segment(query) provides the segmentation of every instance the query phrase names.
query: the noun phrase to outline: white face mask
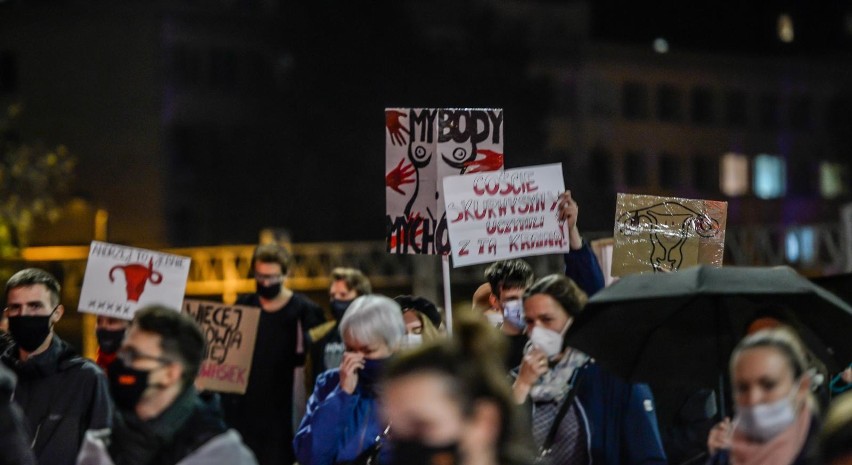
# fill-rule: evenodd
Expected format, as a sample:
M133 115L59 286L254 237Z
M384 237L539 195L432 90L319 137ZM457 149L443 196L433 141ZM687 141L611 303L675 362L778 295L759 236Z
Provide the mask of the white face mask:
M790 394L774 402L760 404L748 407L739 407L735 420L736 428L740 430L753 439L763 442L769 441L790 426L796 419L795 397L799 390L799 383L797 382L792 389Z
M560 353L562 349L563 338L561 333L539 326L535 326L530 333L530 340L532 344L547 354L548 358L552 357Z
M490 325L500 328L499 327L503 325L504 316L500 313L493 312L489 312L484 314Z
M400 346L404 349L408 349L417 347L421 345L423 341L421 334L406 334L403 338Z
M508 322L521 330L525 327L523 312L523 306L520 299L514 299L512 300L508 300L502 303L504 321Z

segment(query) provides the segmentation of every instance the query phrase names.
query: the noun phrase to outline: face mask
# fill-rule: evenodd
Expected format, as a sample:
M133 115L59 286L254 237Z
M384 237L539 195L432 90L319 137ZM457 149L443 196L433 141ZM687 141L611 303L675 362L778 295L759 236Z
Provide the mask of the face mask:
M121 347L125 333L125 329L115 330L111 330L103 328L96 328L96 336L101 353L111 354L115 353Z
M549 358L561 353L563 342L563 338L561 333L539 326L535 326L530 333L530 340L532 344L547 354Z
M790 394L774 402L755 405L750 407L740 407L735 420L736 427L750 437L761 442L766 442L778 435L793 423L796 419L795 396L799 389L799 383L795 384Z
M119 358L118 358L109 365L107 372L110 390L113 399L117 407L121 410L133 410L136 406L147 388L150 386L155 387L165 387L160 385L154 384L149 385L149 375L153 370L144 371L135 369L127 365Z
M270 285L265 285L260 282L256 281L256 291L259 296L265 299L272 299L276 297L280 294L282 286L281 282Z
M514 299L503 302L503 314L504 320L516 327L521 329L525 327L525 323L523 317L522 301L518 299Z
M21 348L27 352L32 352L38 349L50 335L51 326L50 319L58 306L53 309L49 316L19 316L9 317L9 331L15 341Z
M331 309L334 317L338 321L342 319L343 315L353 300L332 300L330 304Z
M422 334L406 334L403 339L401 346L405 349L409 349L417 347L421 345L423 341Z
M358 373L359 380L358 384L369 390L371 390L379 381L387 358L383 358L379 359L364 359L364 366Z
M503 323L504 317L502 314L494 312L490 312L485 314L486 318L490 325L494 326L499 328Z
M454 465L460 463L459 456L458 443L453 443L443 446L430 446L418 441L411 440L407 441L397 440L392 442L391 456L390 465Z

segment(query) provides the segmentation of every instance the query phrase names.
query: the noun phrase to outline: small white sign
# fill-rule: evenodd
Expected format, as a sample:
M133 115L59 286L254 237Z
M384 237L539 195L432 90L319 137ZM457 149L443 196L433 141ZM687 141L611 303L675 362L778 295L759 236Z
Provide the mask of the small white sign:
M445 177L443 181L447 222L450 236L454 267L490 262L503 259L557 253L566 253L570 249L567 233L556 215L560 194L565 191L561 163L490 172Z
M184 296L191 258L149 250L101 242L93 241L90 246L89 256L84 277L78 311L131 320L137 309L147 305L160 304L180 311Z

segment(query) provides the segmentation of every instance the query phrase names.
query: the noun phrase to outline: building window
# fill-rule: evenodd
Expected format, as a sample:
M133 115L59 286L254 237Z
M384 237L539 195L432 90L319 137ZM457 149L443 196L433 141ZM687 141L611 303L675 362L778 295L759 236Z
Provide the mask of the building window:
M658 87L657 92L657 116L660 121L673 122L677 122L682 120L681 97L681 93L679 89L671 85L665 84Z
M818 244L816 240L816 235L813 227L802 227L790 229L786 232L785 245L785 254L788 261L792 263L807 264L814 263L817 255L817 250Z
M732 197L737 197L747 194L749 189L749 161L746 155L734 153L728 153L722 156L721 163L721 167L720 188L725 195Z
M645 156L642 152L630 151L625 154L624 169L625 167L625 181L627 185L632 187L639 186L645 186L647 183L647 175L646 171L647 161Z
M812 103L811 99L808 95L799 93L792 96L790 103L790 124L793 129L802 130L810 129L812 126Z
M778 198L784 196L786 192L786 167L785 160L780 156L765 154L760 154L754 158L754 167L753 188L756 196L763 199L769 199Z
M590 92L587 94L590 99L589 104L589 112L592 117L611 118L617 114L617 94L613 84L603 79L593 79L589 81Z
M713 195L718 192L720 179L719 170L719 162L717 158L704 155L698 155L693 160L693 184L700 192Z
M727 125L733 127L742 127L747 126L748 122L747 107L747 95L745 92L738 90L729 90L725 95L725 117Z
M607 150L601 147L596 147L590 153L591 162L590 163L592 171L591 176L596 186L603 187L608 187L613 185L612 170L612 154Z
M647 86L644 84L636 82L626 82L623 87L623 116L627 119L637 120L642 119L647 119L649 116L649 98Z
M715 118L713 101L714 99L712 90L705 87L697 87L692 90L690 98L691 102L691 119L694 123L701 124L710 124L714 122Z
M779 99L777 93L766 93L760 96L759 105L759 119L761 128L766 129L778 129L780 121L779 106Z
M819 168L819 183L820 193L823 198L832 199L839 197L847 193L847 186L848 184L846 166L839 163L831 162L821 162Z
M790 171L792 174L788 182L789 191L792 195L807 196L812 196L816 194L817 190L817 180L818 178L817 165L809 158L790 160Z
M14 92L17 88L17 79L18 75L16 55L10 51L0 51L0 92Z
M660 188L671 190L679 188L684 185L683 179L683 175L681 171L681 160L675 155L668 153L664 153L659 156L658 172Z

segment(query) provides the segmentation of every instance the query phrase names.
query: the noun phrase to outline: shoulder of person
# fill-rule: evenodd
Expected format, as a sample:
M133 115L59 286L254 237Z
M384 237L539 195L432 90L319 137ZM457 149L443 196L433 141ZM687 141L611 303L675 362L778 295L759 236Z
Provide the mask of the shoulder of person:
M257 465L256 459L250 450L244 444L241 437L235 429L230 429L212 438L178 463L178 465L208 465L212 464L233 465Z

